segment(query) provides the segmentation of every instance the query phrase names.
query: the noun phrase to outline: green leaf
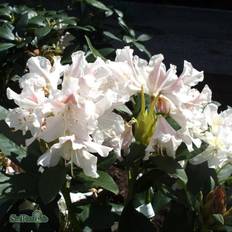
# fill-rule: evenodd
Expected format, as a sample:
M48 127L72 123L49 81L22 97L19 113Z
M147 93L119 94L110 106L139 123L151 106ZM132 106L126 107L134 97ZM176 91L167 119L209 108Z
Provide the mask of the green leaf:
M187 184L188 180L188 178L184 169L177 169L175 174L173 176L177 178L183 182L185 184Z
M177 131L177 130L181 129L181 127L172 117L168 116L165 118L172 128Z
M145 55L146 53L148 57L151 57L151 54L150 53L143 44L136 42L134 42L135 48L136 46L139 50L140 51L145 53Z
M86 205L75 206L75 209L78 214L78 219L79 217L80 221L84 223L88 218L90 213L89 210L90 212L90 204L84 204Z
M29 173L33 173L37 174L38 173L39 165L38 167L37 162L38 158L44 153L41 151L41 147L38 141L39 140L35 140L28 148L27 146L27 153L26 157L23 158L20 163L20 167L24 170Z
M121 106L115 108L117 109L114 109L114 112L120 115L125 119L128 121L132 118L133 114L129 108L125 105L121 105Z
M124 21L122 17L118 17L118 22L121 27L126 31L129 32L129 28L128 27Z
M108 37L110 38L121 42L122 40L116 36L112 33L108 31L103 31L103 34Z
M178 161L185 160L189 160L193 158L204 151L208 146L208 144L204 142L203 141L200 148L198 148L194 145L193 144L193 149L195 149L191 152L189 152L185 144L183 143L179 146L176 152L176 160Z
M13 33L11 28L9 26L5 25L1 27L0 28L0 38L2 38L10 41L14 41L15 39L15 37Z
M101 54L105 57L106 57L115 51L115 49L113 48L102 48L100 49L99 50L100 54Z
M117 157L115 153L114 152L110 152L110 153L106 158L105 156L102 160L98 159L98 166L97 164L98 169L103 170L105 170L109 168L117 159Z
M85 222L84 220L84 224L90 227L92 230L97 231L103 231L111 227L113 224L115 220L114 214L111 211L111 206L103 203L104 204L91 204L89 210L89 216ZM104 220L101 219L105 218L104 219Z
M165 194L160 190L159 190L155 193L154 198L154 200L153 204L155 212L157 212L163 209L172 199Z
M114 9L115 13L120 17L122 18L123 16L123 12L117 9Z
M187 183L188 179L184 169L183 169L177 161L170 157L166 156L155 156L157 157L152 157L147 161L151 163L150 165L151 165L156 168L165 172L172 177L178 178L180 180L185 184Z
M130 36L134 38L134 40L136 35L134 30L130 28L129 31Z
M6 18L7 20L11 20L11 11L9 7L3 7L5 8L0 8L0 17L2 18Z
M209 191L211 191L212 185L211 177L213 178L217 185L217 178L215 169L209 168L207 162L202 163L197 165L193 165L190 163L188 163L186 168L185 168L188 178L188 184L187 182L188 191L194 194L194 195L199 193L201 190L203 193L204 194L208 194Z
M17 158L21 159L26 156L27 152L26 154L26 149L20 146L19 146L5 136L6 135L0 134L0 149L4 154L5 155L9 157L13 156L12 155L11 153L14 153L19 157Z
M34 16L36 17L32 17L29 21L28 24L32 26L46 27L47 25L45 21L45 18L41 16Z
M8 213L13 206L13 205L15 202L15 200L9 200L5 198L1 199L0 200L0 221L3 221L3 219Z
M143 174L143 176L139 178L136 182L135 187L136 192L142 192L146 191L152 186L155 184L164 184L164 183L169 181L171 179L165 172L155 169L153 169Z
M124 207L123 203L116 203L118 204L114 203L110 203L111 207L111 211L116 215L114 216L118 215L116 216L120 216L122 212Z
M6 175L1 172L0 173L0 199L5 197L4 194L9 192L10 191L10 187L11 185L9 181L10 177Z
M135 161L143 159L145 155L145 150L146 146L142 144L136 143L132 143L130 147L130 153L125 156L125 160L122 162L125 162L125 166L130 167Z
M134 38L133 38L129 36L125 35L124 34L123 39L126 43L130 43L134 42Z
M24 199L30 197L35 198L38 196L37 187L37 176L29 174L30 173L19 173L21 174L9 175L7 176L3 174L0 174L0 195L8 199Z
M76 18L74 17L68 17L64 19L63 18L62 23L73 26L76 26L77 22L76 23Z
M10 48L15 46L15 44L11 43L0 43L0 52L3 51L4 51Z
M166 156L156 155L158 156L153 156L147 161L150 166L158 169L170 174L175 174L177 169L179 169L181 168L180 164L171 157L167 156Z
M55 199L55 198L65 182L66 176L66 172L64 167L59 166L55 166L47 169L42 173L39 179L38 188L39 192L39 196L40 196L44 204L46 204L50 202Z
M98 188L100 187L111 192L115 194L118 194L119 190L117 185L111 176L107 173L103 171L98 171L99 177L97 178L93 178L86 176L82 171L80 174L79 173L77 178L81 179L84 182L90 186L88 187L94 188L92 187Z
M230 177L232 174L232 164L228 163L226 164L218 170L217 175L219 182L222 183L226 181L228 177Z
M225 231L228 232L232 232L232 226L224 226ZM231 220L232 222L232 217Z
M87 38L89 37L85 35L85 38L87 42L88 46L90 50L94 56L95 58L99 57L103 59L104 61L105 59L100 53L97 49L94 48L89 38Z
M224 219L222 214L212 214L213 219L214 219L217 224L224 225Z
M149 220L149 219L144 216L143 214L136 211L131 203L129 203L124 209L121 215L119 223L119 227L118 231L121 232L129 232L127 231L140 232L144 231L149 232L154 232L155 230L152 224Z
M232 210L231 212L230 210L229 215L227 215L224 217L225 223L225 225L230 226L231 226L231 230L232 228ZM231 232L232 230L230 231Z
M82 26L78 25L76 26L75 27L75 28L85 31L91 32L96 31L96 30L93 26L89 25Z
M100 9L104 11L106 11L110 13L113 13L111 9L106 6L106 5L99 1L95 0L85 0L86 3L96 8Z
M35 35L39 37L38 38L44 37L45 36L50 33L51 29L52 28L46 27L42 28L39 28L35 30Z
M137 41L141 41L141 42L150 40L151 38L151 36L146 34L143 34L137 37Z
M1 106L0 107L0 120L4 120L6 118L8 111L8 110Z

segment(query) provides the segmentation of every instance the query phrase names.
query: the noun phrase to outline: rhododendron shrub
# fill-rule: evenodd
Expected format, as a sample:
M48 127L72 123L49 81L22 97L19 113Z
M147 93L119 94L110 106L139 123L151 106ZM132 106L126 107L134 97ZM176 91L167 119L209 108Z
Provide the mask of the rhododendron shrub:
M2 110L6 124L15 131L21 131L25 138L25 147L20 147L4 137L0 138L6 143L1 150L18 168L7 168L6 180L1 188L4 199L27 199L38 204L39 208L46 214L46 205L53 203L63 217L60 224L64 231L87 231L88 227L92 231L102 231L110 228L114 231L226 231L232 230L230 202L226 197L231 173L232 155L232 111L229 106L225 111L218 111L218 104L212 100L212 92L206 84L201 91L196 86L205 79L203 72L195 69L190 62L184 61L183 73L177 74L176 66L165 67L162 54L152 56L148 62L133 54L131 47L116 50L115 60L103 60L100 56L93 62L88 61L84 52L79 51L72 54L72 64L62 65L59 57L54 57L52 63L44 57L39 56L30 58L27 63L28 71L19 81L21 92L17 93L13 89L7 88L7 97L15 102L16 107L7 111Z

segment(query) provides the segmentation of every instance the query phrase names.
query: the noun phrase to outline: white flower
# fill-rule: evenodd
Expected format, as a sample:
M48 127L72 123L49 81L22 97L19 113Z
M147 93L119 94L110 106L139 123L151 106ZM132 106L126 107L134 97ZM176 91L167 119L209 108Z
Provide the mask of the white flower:
M91 153L97 153L101 156L106 157L113 148L120 154L121 142L120 137L124 130L122 118L112 112L112 105L117 103L117 95L113 90L106 88L105 84L106 78L109 74L104 62L100 58L93 63L87 63L83 52L77 52L72 55L72 63L65 71L63 81L61 85L61 89L55 93L48 103L51 112L45 116L43 128L37 137L49 143L58 140L46 153L39 158L38 163L43 166L53 166L57 164L61 157L80 167L84 170L85 174L93 177L97 177L97 157ZM110 120L109 124L106 124L107 120ZM101 123L104 119L104 125Z
M125 130L124 123L124 121L121 116L109 111L101 116L98 120L98 127L94 134L93 135L94 140L100 143L102 143L108 146L113 148L115 153L119 157L121 156L121 152L123 141L123 134Z
M22 90L20 94L15 93L14 91L8 88L7 93L8 98L13 100L18 106L17 108L9 110L9 113L6 119L6 123L11 127L22 130L24 134L29 130L32 134L32 138L26 141L27 146L35 139L43 126L46 114L50 111L48 101L48 95L55 94L59 80L64 71L65 67L60 64L60 58L55 56L54 60L54 64L52 67L50 61L43 57L33 57L28 60L27 65L29 69L29 73L25 74L20 80L20 86Z
M162 153L163 153L165 150L167 155L172 157L175 158L175 152L179 145L181 144L182 140L179 138L177 133L166 120L164 117L160 116L159 116L157 120L157 121L154 133L151 139L150 143L147 148L146 150L149 154L149 152L158 151Z
M51 65L50 61L44 57L38 56L36 57L32 57L28 60L27 65L29 72L23 76L20 80L20 84L21 88L25 89L29 87L29 86L35 90L36 91L42 89L46 91L48 92L46 93L51 93L56 90L60 80L60 78L63 74L64 71L67 66L65 66L61 65L60 61L60 57L53 57L53 65Z
M207 105L204 110L205 120L208 126L207 130L201 132L200 138L208 144L208 148L200 154L192 159L191 162L194 164L198 164L207 161L209 166L215 168L222 167L226 162L232 158L232 144L231 140L232 136L232 129L231 122L232 111L229 109L218 114L218 106L212 102L211 104Z
M9 127L11 127L15 129L16 130L22 130L23 134L25 134L28 129L31 133L33 138L29 143L34 140L38 132L39 131L43 121L43 114L41 110L41 106L46 99L43 93L41 92L35 92L29 87L25 89L24 88L21 94L18 94L8 88L7 91L7 95L9 99L13 99L15 102L19 107L18 107L14 109L10 109L7 116L5 120Z
M38 159L38 164L44 166L52 167L57 165L61 157L68 161L71 161L71 166L73 163L79 167L81 167L86 175L96 178L98 177L97 170L97 157L90 152L96 152L103 157L108 156L109 151L113 149L96 143L92 141L90 137L86 141L81 141L76 138L74 134L70 136L59 137L59 142L52 145L50 149Z
M155 128L151 143L148 150L159 143L161 147L165 148L167 153L170 152L170 155L174 157L177 148L182 141L186 144L189 151L193 151L193 142L198 148L201 143L195 132L196 125L203 126L197 122L202 116L203 107L211 101L211 92L207 86L203 89L201 93L197 90L193 88L198 83L203 80L203 72L198 71L187 61L184 62L184 69L179 78L176 74L176 67L172 64L167 71L163 61L164 58L162 54L156 55L151 58L149 62L143 60L136 56L133 56L133 50L127 47L117 50L115 60L118 65L117 71L115 71L117 65L113 64L113 74L116 80L122 80L127 83L126 91L131 93L131 95L138 94L141 90L143 88L144 93L149 95L151 99L151 104L154 104L155 113L163 115L164 117L158 117L157 124ZM181 128L176 132L167 122L165 116L169 116L177 122ZM124 71L120 73L121 69Z

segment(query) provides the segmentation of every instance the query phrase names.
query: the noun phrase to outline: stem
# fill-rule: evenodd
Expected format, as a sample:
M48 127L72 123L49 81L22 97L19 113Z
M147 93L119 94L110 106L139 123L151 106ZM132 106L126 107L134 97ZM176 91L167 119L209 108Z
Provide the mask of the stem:
M135 164L130 167L129 166L128 173L128 192L126 202L125 206L126 204L126 207L129 203L130 204L133 199L135 192L135 186L136 178L138 173L138 169L136 165L137 164Z
M151 192L150 188L149 188L146 193L145 203L147 204L151 203Z
M70 221L71 229L73 231L77 232L81 232L82 230L80 224L80 223L76 217L74 208L73 207L70 196L69 190L66 185L64 185L61 191L65 200L65 202L67 207L68 213L68 217Z
M133 178L132 170L131 167L128 171L128 192L126 201L126 205L131 201L133 196L133 193L134 189L133 191L134 186L132 185L134 185L133 181L134 183Z

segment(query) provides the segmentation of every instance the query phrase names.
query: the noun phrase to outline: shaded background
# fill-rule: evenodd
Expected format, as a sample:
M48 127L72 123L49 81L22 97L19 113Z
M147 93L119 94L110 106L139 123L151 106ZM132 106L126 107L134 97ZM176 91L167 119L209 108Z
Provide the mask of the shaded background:
M225 106L232 105L232 90L231 92L232 82L232 3L228 0L106 0L101 2L111 5L123 11L125 16L126 22L136 31L149 34L153 38L145 45L152 54L163 53L165 57L165 61L166 65L173 64L177 65L179 69L178 71L181 72L183 64L183 60L188 60L199 70L204 70L205 74L205 80L200 87L201 89L206 82L213 91L213 99L220 102ZM6 2L13 3L24 4L31 6L39 5L48 9L65 9L67 2L66 0L50 1L40 0L36 1L30 0L10 0ZM111 24L107 26L114 30L115 25Z

